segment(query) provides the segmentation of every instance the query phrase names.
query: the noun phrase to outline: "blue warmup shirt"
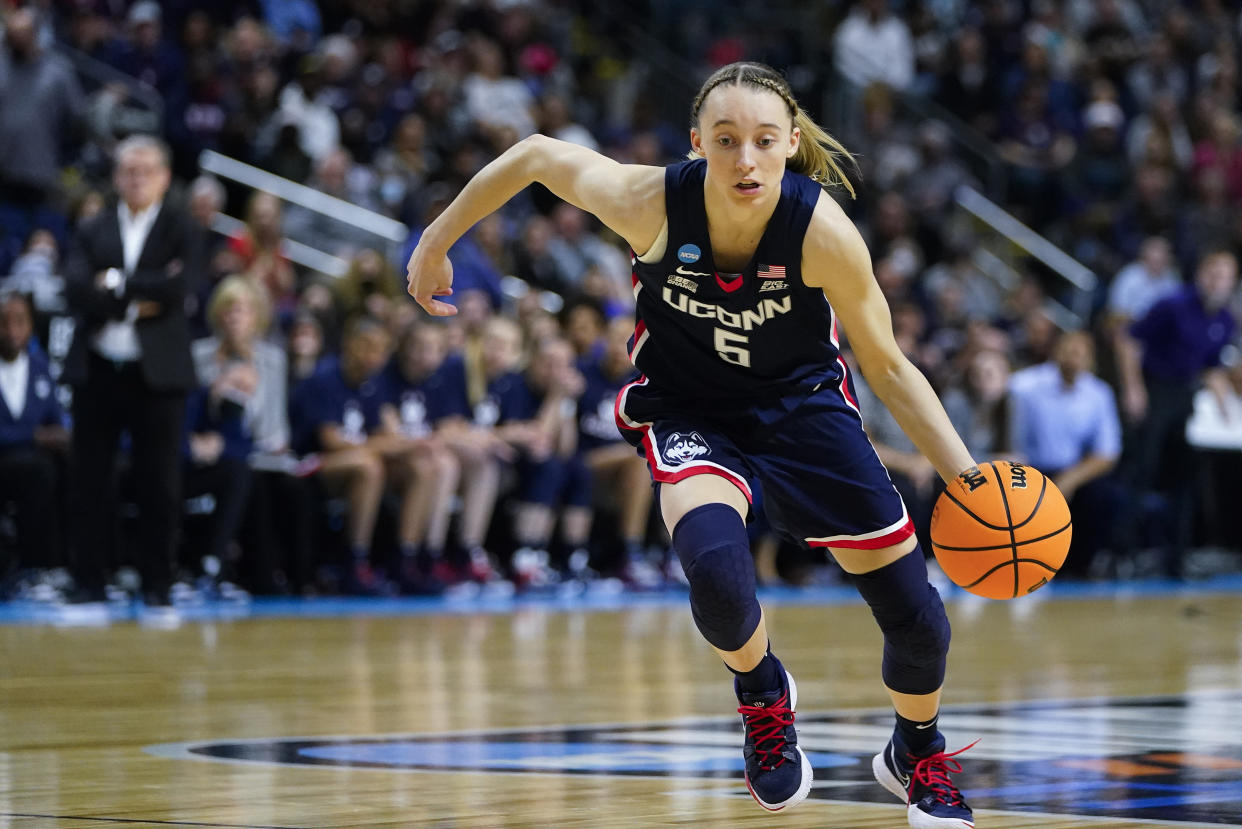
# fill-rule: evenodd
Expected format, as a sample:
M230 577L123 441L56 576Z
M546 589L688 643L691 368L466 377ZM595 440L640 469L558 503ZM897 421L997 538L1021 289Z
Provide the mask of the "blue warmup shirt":
M1133 323L1130 329L1131 334L1143 344L1143 369L1145 374L1160 381L1181 384L1196 382L1200 371L1220 365L1221 350L1231 341L1237 325L1229 311L1224 307L1209 316L1194 287L1189 286L1155 304L1143 318Z
M692 160L666 168L667 246L660 261L633 260L637 323L630 345L632 361L654 386L690 399L745 404L841 381L844 373L836 338L834 313L821 290L803 285L801 270L803 239L823 188L808 177L787 170L782 178L780 199L752 259L740 275L719 274L713 262L704 203L705 160Z
M36 428L47 425L67 425L67 418L56 396L56 385L49 372L48 360L40 350L27 349L29 363L25 402L22 412L15 417L0 394L0 453L10 449L31 447L35 445L34 436Z
M624 440L616 421L615 410L616 397L623 386L634 378L632 371L617 379L611 378L603 369L599 359L587 359L579 363L579 370L585 381L584 390L578 401L578 447L580 451L587 451L603 446L620 442Z
M379 410L383 401L382 384L378 375L366 380L357 388L347 385L338 358L324 360L317 372L302 382L295 391L290 413L294 450L301 455L320 450L319 428L327 423L339 426L345 439L360 443L380 424Z
M518 372L509 372L489 381L484 397L473 408L473 420L478 426L491 427L514 421L531 420L537 416L542 397L531 388L522 374Z
M471 417L467 393L464 361L459 355L449 356L429 377L417 382L410 382L401 374L395 359L387 366L381 377L384 401L396 407L404 433L412 437L423 437L430 433L440 421L452 416Z

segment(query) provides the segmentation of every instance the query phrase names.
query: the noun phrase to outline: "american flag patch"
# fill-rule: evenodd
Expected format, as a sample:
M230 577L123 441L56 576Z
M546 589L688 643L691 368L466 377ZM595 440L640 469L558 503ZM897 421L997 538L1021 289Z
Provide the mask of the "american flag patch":
M759 278L766 279L786 279L786 270L784 266L780 266L760 265L757 274Z

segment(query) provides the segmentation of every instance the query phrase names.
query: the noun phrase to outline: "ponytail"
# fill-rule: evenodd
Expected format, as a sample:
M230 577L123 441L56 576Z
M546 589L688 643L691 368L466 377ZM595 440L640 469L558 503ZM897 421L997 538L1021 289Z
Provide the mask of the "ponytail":
M696 96L692 106L692 123L697 126L700 111L710 91L723 84L746 85L774 92L784 100L795 128L801 133L798 149L788 164L789 169L807 176L825 186L843 186L852 198L856 198L855 188L843 170L842 159L857 171L857 162L849 151L799 107L785 78L772 68L760 63L740 62L720 68L707 79ZM689 157L698 157L692 152Z
M794 116L794 125L802 133L798 149L788 165L790 169L803 174L826 186L843 186L853 199L857 196L855 189L843 170L839 159L846 159L857 171L857 163L851 153L837 140L818 124L802 109L798 108Z

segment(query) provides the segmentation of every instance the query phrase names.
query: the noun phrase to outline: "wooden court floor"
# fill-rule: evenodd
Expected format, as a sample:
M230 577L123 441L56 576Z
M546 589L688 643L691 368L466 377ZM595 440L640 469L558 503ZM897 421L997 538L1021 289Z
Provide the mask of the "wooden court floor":
M740 743L729 680L679 604L595 613L536 607L502 613L330 618L258 618L188 624L169 632L123 623L104 628L0 626L0 827L563 827L904 827L904 808L869 781L869 759L890 727L877 679L880 638L862 604L785 605L767 610L776 649L798 681L803 741L818 767L813 798L786 813L766 814L749 799L732 763ZM1235 593L1053 600L1025 604L950 602L955 632L944 723L952 747L984 737L963 759L979 828L1242 825L1242 597Z

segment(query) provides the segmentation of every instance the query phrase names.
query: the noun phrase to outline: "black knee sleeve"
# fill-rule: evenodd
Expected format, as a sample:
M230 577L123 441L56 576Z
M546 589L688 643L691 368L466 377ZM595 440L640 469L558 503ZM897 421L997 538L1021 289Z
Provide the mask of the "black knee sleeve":
M852 577L869 606L885 638L882 674L886 686L899 693L926 694L935 691L943 684L951 632L944 606L936 589L929 584L922 551L916 547L914 551L885 567Z
M753 562L744 523L735 510L723 504L708 504L689 511L678 523L673 532L673 542L689 583L692 614L698 628L706 640L716 648L726 651L738 650L751 638L758 626L761 612L755 593L756 588Z

